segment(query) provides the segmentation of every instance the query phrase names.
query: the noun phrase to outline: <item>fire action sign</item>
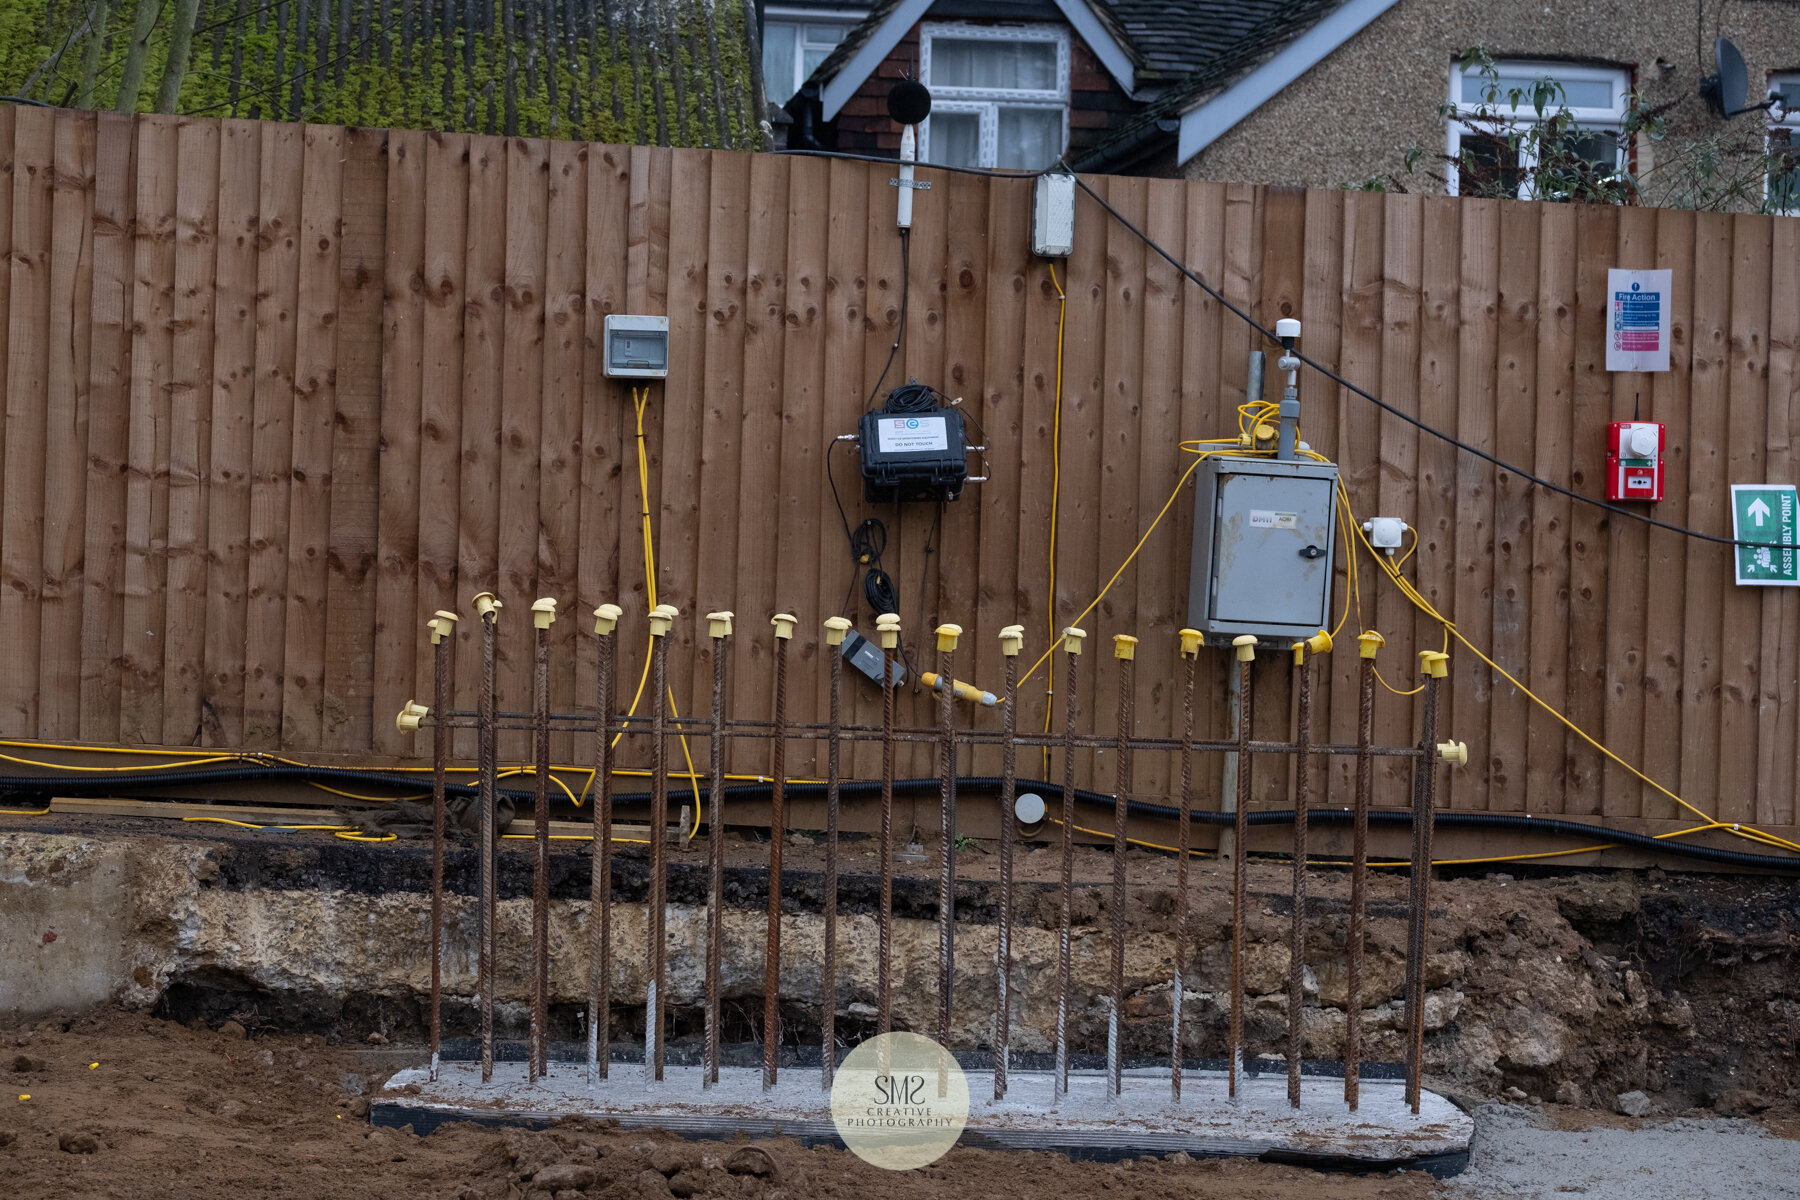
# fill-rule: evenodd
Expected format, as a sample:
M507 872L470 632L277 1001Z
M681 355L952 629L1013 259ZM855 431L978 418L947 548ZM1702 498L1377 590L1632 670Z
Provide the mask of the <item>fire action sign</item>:
M1608 371L1665 372L1669 370L1671 277L1671 270L1642 270L1608 269L1609 316L1605 367Z

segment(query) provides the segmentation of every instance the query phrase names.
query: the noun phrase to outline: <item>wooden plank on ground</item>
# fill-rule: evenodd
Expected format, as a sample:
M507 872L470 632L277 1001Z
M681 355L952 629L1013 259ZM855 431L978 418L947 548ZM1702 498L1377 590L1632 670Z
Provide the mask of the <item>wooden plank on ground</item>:
M1458 348L1458 413L1455 431L1460 441L1491 452L1493 448L1500 226L1497 200L1465 200L1460 206L1460 332ZM1475 646L1487 649L1492 631L1493 531L1494 470L1486 463L1464 453L1457 460L1458 519L1454 607L1446 613ZM1452 672L1453 708L1459 722L1454 737L1467 742L1471 766L1455 784L1459 806L1481 811L1489 807L1490 779L1495 767L1489 733L1490 701L1498 681L1488 668L1471 663Z
M135 283L123 613L124 637L119 740L160 745L164 737L162 681L166 563L171 330L176 240L176 122L173 118L144 116L137 119L138 164L135 215Z
M387 191L385 134L353 128L344 134L336 306L337 326L334 433L332 438L325 647L320 744L326 748L355 752L372 749L374 725L391 725L391 715L408 697L375 694L371 652L377 624L379 472Z
M135 252L132 229L137 138L131 116L103 112L96 115L95 190L92 249L93 280L85 518L80 738L108 742L118 739L120 708L120 671L123 643L121 594L124 560ZM5 153L0 164L0 251L10 246L11 154ZM10 146L13 109L0 109L0 146ZM5 309L7 288L0 285L0 309Z
M260 125L232 119L221 123L217 192L217 243L215 261L211 433L208 476L207 569L202 707L209 718L202 723L202 740L205 745L236 747L244 743L244 678L256 363L257 262Z
M163 743L195 746L219 736L203 706L208 563L208 491L214 387L213 375L221 126L217 120L182 119L177 130L176 235L170 387L169 525L165 635L163 639Z
M1795 793L1796 763L1790 748L1794 743L1797 692L1800 688L1800 600L1791 589L1767 589L1763 627L1759 745L1756 819L1761 825L1792 824L1797 810ZM1800 427L1800 273L1775 268L1771 273L1767 392L1768 450L1767 477L1770 482L1800 484L1800 445L1796 445L1795 430ZM1800 262L1800 222L1779 220L1772 222L1770 264Z
M38 737L67 741L80 736L82 618L92 310L96 124L91 114L60 116L56 126L49 321L48 402L46 412L40 637L41 662Z
M293 125L263 126L259 183L258 270L256 292L256 378L254 404L245 661L244 744L253 749L273 749L280 744L287 585L290 460L298 293L301 173L304 151L301 128ZM152 168L146 153L140 153L140 179Z

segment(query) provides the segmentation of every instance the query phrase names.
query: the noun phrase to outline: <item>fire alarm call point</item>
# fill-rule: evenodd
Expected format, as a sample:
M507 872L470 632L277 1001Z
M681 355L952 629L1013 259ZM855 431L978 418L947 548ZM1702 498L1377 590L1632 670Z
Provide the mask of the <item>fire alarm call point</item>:
M1610 501L1660 501L1663 497L1664 424L1651 422L1632 421L1610 423L1608 439L1606 499Z

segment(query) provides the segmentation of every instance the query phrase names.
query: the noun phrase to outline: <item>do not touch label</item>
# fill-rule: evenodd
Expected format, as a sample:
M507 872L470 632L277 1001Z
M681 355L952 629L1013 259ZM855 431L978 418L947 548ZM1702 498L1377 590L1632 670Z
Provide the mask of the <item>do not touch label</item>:
M877 425L878 449L884 453L911 453L949 450L947 427L944 416L916 416L882 417Z

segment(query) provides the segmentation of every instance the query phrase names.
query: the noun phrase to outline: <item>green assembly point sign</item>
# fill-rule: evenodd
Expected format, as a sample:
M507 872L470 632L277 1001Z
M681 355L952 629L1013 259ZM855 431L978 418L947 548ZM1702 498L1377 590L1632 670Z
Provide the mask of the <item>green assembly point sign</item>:
M1800 586L1800 552L1797 548L1797 524L1800 520L1800 505L1794 485L1761 485L1731 484L1734 540L1763 544L1736 547L1736 584L1753 586Z

